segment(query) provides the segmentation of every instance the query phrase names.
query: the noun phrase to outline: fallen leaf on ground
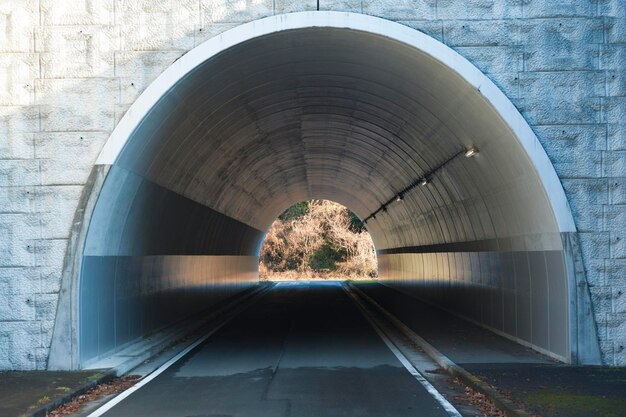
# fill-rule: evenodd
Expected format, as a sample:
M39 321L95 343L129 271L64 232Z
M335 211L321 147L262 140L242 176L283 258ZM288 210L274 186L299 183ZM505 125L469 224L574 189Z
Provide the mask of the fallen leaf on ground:
M103 396L115 394L122 392L136 384L141 377L138 375L128 375L120 378L116 378L106 383L100 384L91 389L84 394L77 396L71 401L62 405L49 413L48 416L53 417L64 416L78 412L81 407L86 403L97 400Z
M480 412L489 417L506 417L506 414L493 403L483 394L469 387L465 386L464 390L466 394L454 397L454 400L460 403L470 404L477 408ZM454 382L463 385L459 379L455 377Z

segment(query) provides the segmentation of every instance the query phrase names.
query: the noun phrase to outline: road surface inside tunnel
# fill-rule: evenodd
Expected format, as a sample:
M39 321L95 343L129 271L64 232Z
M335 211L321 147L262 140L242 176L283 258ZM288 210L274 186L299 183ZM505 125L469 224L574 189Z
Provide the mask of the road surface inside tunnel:
M266 295L158 376L106 412L104 416L203 417L241 417L286 416L290 417L353 416L400 417L405 416L446 417L450 415L401 363L345 293L338 282L317 283L279 283Z

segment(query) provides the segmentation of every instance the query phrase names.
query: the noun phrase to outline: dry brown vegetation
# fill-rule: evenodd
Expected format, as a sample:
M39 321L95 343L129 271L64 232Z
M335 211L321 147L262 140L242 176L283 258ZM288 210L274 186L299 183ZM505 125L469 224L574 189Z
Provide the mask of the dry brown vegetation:
M377 265L374 247L370 236L358 218L342 205L326 200L313 200L296 204L284 212L274 223L268 232L261 250L260 263L260 279L273 280L318 279L351 279L377 276Z
M51 417L64 416L74 414L80 411L83 405L89 402L95 401L105 396L114 395L126 390L136 384L141 377L138 375L128 375L114 379L106 383L99 384L85 393L76 397L71 401L60 406L46 415Z

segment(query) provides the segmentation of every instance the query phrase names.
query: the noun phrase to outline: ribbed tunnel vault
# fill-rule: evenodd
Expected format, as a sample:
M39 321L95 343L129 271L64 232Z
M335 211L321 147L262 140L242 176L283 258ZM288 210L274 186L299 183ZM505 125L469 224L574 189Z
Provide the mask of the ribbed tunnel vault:
M521 138L519 132L531 132L509 102L499 92L490 99L485 91L498 91L483 75L451 50L424 35L384 20L337 13L309 13L269 18L232 31L186 55L151 86L127 114L101 156L99 171L107 173L91 216L81 259L77 338L80 364L85 364L149 332L176 321L250 285L257 281L258 253L265 231L281 211L297 201L315 198L338 201L364 219L399 192L469 146L476 146L481 152L474 159L460 155L431 175L429 185L415 188L366 223L379 254L380 278L393 285L560 359L570 362L577 351L576 304L567 238L574 229L558 180L536 139Z

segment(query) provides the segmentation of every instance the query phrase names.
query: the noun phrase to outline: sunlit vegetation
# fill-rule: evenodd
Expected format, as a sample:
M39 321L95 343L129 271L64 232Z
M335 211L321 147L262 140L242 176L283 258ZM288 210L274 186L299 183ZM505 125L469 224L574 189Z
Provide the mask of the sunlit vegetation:
M341 279L372 278L377 275L377 266L375 252L371 237L358 217L342 205L326 200L312 200L298 203L284 211L269 229L261 250L260 259L260 278L268 280L318 279Z

